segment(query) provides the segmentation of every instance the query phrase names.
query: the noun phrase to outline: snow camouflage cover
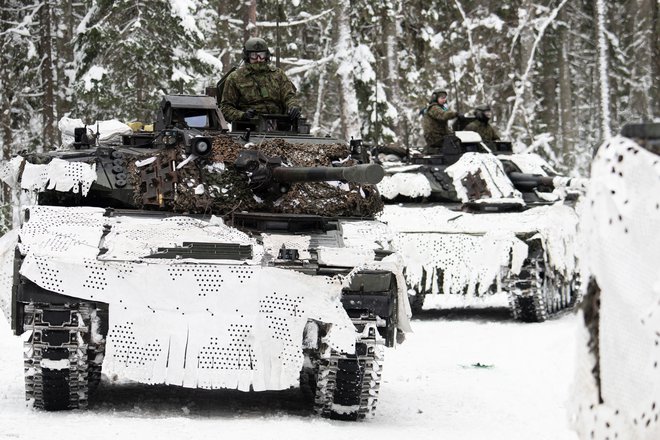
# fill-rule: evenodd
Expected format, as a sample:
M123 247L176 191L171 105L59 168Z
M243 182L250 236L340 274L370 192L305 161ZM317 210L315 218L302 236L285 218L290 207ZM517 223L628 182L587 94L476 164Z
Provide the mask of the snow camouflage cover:
M263 234L258 240L224 224L220 218L203 221L186 217L152 218L133 218L129 216L104 217L105 209L84 207L74 208L35 206L29 209L29 219L18 234L14 231L0 239L1 263L4 270L0 282L0 305L8 317L11 298L11 269L16 241L20 235L19 249L25 257L20 273L41 287L57 293L110 304L110 319L103 373L145 383L205 388L235 388L241 390L277 390L297 386L303 361L302 349L304 328L309 319L333 325L324 341L330 349L348 353L355 352L356 331L340 301L341 287L349 284L352 275L361 269L387 269L398 273L396 255L375 262L374 250L387 234L385 227L374 228L372 222L342 221L344 248L319 248L320 259L326 264L346 266L347 261L357 267L346 277L315 276L263 265L284 243L305 249L309 242L290 243L297 237ZM158 248L181 246L186 241L234 243L250 247L253 256L243 261L150 258ZM399 288L399 328L409 331L404 288Z
M514 280L523 268L523 263L531 252L528 243L537 241L541 243L543 264L552 269L553 277L571 282L577 278L577 266L574 241L577 229L577 215L572 206L565 204L561 177L554 177L552 181L557 181L556 189L550 193L537 192L538 197L542 195L545 205L531 206L519 212L512 208L501 212L487 212L473 213L457 210L458 204L438 202L410 202L386 205L379 219L389 224L395 234L394 245L403 258L408 286L416 292L455 294L464 295L465 299L475 298L503 288L503 280ZM456 163L446 168L446 173L451 179L459 200L476 204L525 206L526 202L508 178L497 156L479 153L464 153ZM427 176L417 171L421 165L395 165L386 168L387 174L378 187L384 197L391 200L400 195L413 199L422 199L431 195L433 189ZM554 171L542 158L534 154L508 154L502 157L515 164L524 173L545 176ZM472 201L465 191L463 182L467 175L479 173L490 196Z
M579 206L580 224L580 259L585 282L591 280L581 312L584 326L580 328L574 398L573 423L581 438L600 440L617 439L655 440L660 437L660 233L660 158L629 139L618 135L600 147L592 165L590 183L586 197Z
M575 252L573 240L577 226L577 216L572 208L561 204L542 206L518 213L503 213L488 215L457 212L442 206L409 206L386 205L383 213L379 218L388 223L396 232L393 244L406 263L406 279L409 286L418 291L433 293L464 294L470 296L479 296L487 293L493 284L500 284L503 273L518 274L528 253L528 245L515 234L530 234L542 241L547 260L553 268L570 279L576 268Z

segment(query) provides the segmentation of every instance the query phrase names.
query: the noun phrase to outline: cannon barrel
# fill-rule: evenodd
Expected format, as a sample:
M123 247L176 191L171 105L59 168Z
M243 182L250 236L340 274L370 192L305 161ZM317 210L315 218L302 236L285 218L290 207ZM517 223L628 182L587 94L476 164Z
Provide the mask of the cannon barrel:
M341 180L354 183L373 184L379 183L384 178L384 170L380 165L374 164L362 164L346 167L284 167L280 166L272 169L272 177L275 182L315 182Z
M553 177L536 175L517 172L506 173L516 189L523 191L530 191L542 186L542 187L555 188Z

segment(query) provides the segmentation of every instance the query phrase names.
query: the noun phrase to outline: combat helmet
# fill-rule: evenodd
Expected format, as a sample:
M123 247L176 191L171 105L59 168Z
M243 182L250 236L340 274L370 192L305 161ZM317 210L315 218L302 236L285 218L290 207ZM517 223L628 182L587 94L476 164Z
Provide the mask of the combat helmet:
M446 96L445 97L448 95L446 91L442 90L435 90L431 95L429 99L429 103L436 103L437 99L442 96Z
M476 107L475 108L474 113L477 120L481 121L486 122L492 117L492 113L491 108L488 104L483 104Z
M270 61L270 52L267 44L265 40L261 38L256 37L252 37L247 40L244 44L243 51L243 58L244 62L249 63L250 61L250 53L262 52L266 52L266 61Z

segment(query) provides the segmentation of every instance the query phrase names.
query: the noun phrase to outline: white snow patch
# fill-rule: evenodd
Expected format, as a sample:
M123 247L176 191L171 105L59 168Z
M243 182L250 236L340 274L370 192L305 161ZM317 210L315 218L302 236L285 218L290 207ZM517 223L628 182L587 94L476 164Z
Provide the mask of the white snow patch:
M408 173L402 172L384 176L383 180L377 184L377 188L382 196L388 199L393 199L399 195L413 198L420 197L428 197L431 193L431 187L429 181L424 175L417 173ZM388 169L389 173L393 169Z
M62 370L70 368L70 363L69 359L53 360L47 359L43 359L39 362L41 367L53 370Z
M196 10L196 3L192 0L169 0L172 16L178 17L180 19L181 25L187 33L194 35L202 40L204 37L202 33L197 26L194 14Z
M94 65L86 72L82 78L84 84L84 88L86 92L92 91L103 78L108 72L104 67Z

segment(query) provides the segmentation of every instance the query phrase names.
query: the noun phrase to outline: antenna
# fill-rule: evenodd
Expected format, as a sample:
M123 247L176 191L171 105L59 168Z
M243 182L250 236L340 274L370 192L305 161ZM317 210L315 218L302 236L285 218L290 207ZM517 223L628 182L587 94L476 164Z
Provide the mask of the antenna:
M280 34L280 26L279 26L281 18L282 12L281 4L279 0L278 0L277 4L277 8L276 31L276 67L280 68L280 47L281 43Z

